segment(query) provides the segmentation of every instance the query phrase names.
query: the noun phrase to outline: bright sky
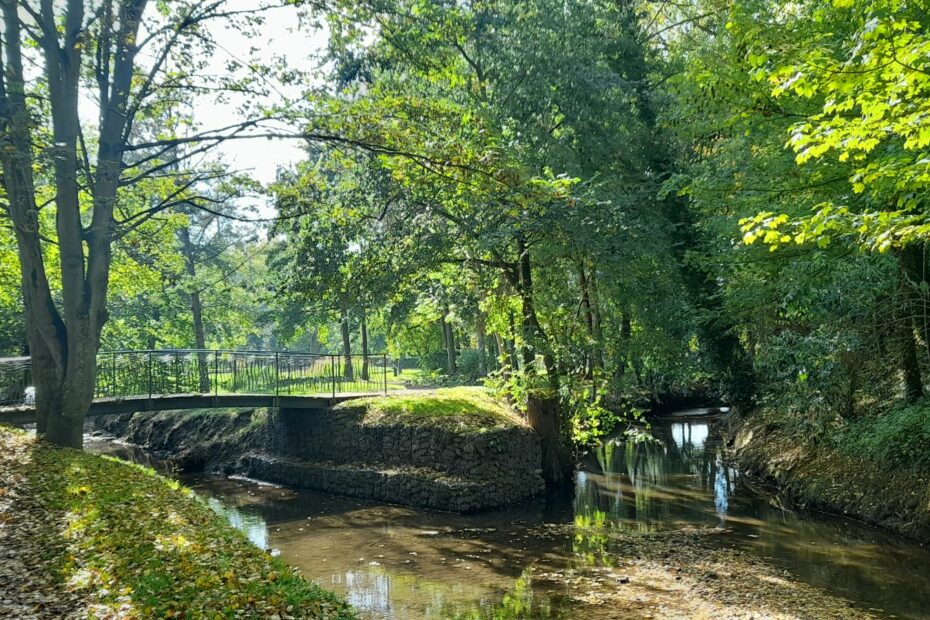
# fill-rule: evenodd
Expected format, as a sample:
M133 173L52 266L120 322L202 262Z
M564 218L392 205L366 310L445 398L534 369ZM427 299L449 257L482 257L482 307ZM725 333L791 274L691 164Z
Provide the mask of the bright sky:
M261 47L261 60L269 60L274 57L285 57L289 65L301 69L311 69L315 63L310 58L322 50L326 42L326 32L306 26L301 30L295 7L286 7L267 12L261 39L249 39L238 31L224 27L216 27L213 33L218 44L217 53L213 60L215 71L220 72L231 58L247 60L249 47ZM263 184L273 181L278 167L294 163L303 157L303 143L298 140L281 140L252 139L229 141L219 146L215 155L223 159L232 169L249 172ZM204 128L219 127L233 124L242 120L236 108L244 102L246 95L232 96L230 103L219 103L206 97L195 107L195 117ZM228 5L233 10L247 9L256 5L256 0L229 0ZM297 97L305 85L277 88L286 97Z

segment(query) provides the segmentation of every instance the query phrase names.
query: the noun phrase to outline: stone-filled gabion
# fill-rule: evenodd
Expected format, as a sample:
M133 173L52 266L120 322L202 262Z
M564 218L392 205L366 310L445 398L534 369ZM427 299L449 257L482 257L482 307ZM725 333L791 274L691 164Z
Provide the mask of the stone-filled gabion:
M516 424L489 429L456 431L427 424L366 423L362 407L341 407L335 410L246 410L218 413L181 411L117 416L101 419L96 425L126 440L178 460L185 470L204 468L233 473L296 487L437 510L464 512L500 507L519 502L544 490L544 483L540 475L540 446L536 434L528 427Z

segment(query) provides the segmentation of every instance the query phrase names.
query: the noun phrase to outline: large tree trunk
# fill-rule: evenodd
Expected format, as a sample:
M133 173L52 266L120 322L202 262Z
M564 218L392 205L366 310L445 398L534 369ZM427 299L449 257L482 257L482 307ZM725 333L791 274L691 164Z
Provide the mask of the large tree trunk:
M341 328L343 347L344 364L343 377L348 381L354 381L354 372L352 363L351 344L348 310L344 306L341 310Z
M566 452L563 447L560 408L558 399L554 396L531 393L528 398L527 405L527 420L540 439L542 475L547 484L556 485L564 483L567 466Z
M60 411L62 394L58 386L58 377L54 360L41 337L33 333L29 333L28 337L30 344L29 353L31 360L31 370L33 385L36 389L35 399L37 430L38 435L45 435L48 427L49 419L53 412ZM27 332L33 332L32 322L27 320Z
M52 148L49 154L54 170L57 245L61 276L61 312L52 300L39 234L32 168L34 157L30 127L34 126L25 99L25 82L22 64L20 18L17 1L3 0L4 46L0 78L0 114L2 145L3 182L18 243L30 349L48 370L40 369L35 383L47 440L64 445L81 448L83 422L94 393L100 332L107 319L106 307L116 195L122 163L128 97L133 71L139 25L146 0L129 0L119 3L118 31L108 33L112 46L105 49L106 77L100 77L100 121L93 179L88 184L94 202L89 224L85 227L80 196L83 189L78 179L78 93L85 45L84 2L77 0L64 4L42 1L38 15L32 15L44 61L52 123Z

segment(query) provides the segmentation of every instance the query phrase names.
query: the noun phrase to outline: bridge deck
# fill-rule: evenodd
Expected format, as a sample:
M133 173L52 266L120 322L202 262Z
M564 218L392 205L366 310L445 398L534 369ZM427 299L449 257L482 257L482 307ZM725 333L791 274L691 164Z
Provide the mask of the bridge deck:
M193 409L227 407L279 407L291 409L320 410L348 400L374 396L382 396L384 392L358 392L333 395L292 396L284 395L279 396L264 394L177 394L145 396L111 397L94 399L86 416L91 417L110 414L185 409ZM33 422L35 418L35 410L33 406L20 405L0 407L0 423L19 424Z

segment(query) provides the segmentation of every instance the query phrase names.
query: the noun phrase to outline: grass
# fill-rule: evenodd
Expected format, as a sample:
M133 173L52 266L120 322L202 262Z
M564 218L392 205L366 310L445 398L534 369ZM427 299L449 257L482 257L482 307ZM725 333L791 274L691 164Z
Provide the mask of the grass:
M0 464L15 481L15 494L25 499L14 510L14 519L41 520L39 539L33 541L46 561L33 569L51 575L62 591L79 592L92 617L179 618L257 618L281 617L353 619L352 609L333 595L302 579L286 565L253 545L187 489L146 468L115 459L47 445L24 432L0 427Z
M466 386L422 391L353 400L338 406L344 408L365 407L364 424L400 424L429 426L476 432L509 427L523 424L521 418L503 402L493 397L485 387Z

